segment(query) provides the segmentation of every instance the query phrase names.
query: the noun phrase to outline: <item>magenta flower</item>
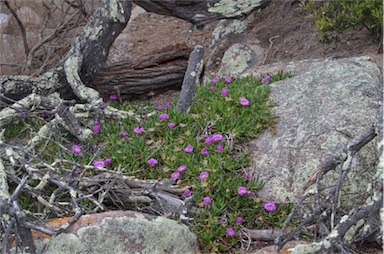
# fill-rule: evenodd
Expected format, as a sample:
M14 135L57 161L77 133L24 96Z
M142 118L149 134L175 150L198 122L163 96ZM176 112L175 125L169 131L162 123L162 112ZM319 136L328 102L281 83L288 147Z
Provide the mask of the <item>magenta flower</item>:
M158 105L157 108L158 110L162 110L163 108L163 106L162 105Z
M178 167L177 171L181 173L185 171L186 170L186 166L184 165L182 165Z
M165 103L165 107L168 108L172 107L171 106L171 103Z
M24 113L20 115L20 118L24 121L28 118L28 114L26 113Z
M107 103L103 102L100 102L99 106L100 104L100 108L104 108L107 107Z
M210 90L213 91L215 90L215 86L210 86Z
M134 127L134 132L137 134L142 134L144 132L144 128L136 127L135 129Z
M245 98L240 98L240 104L244 106L248 106L249 104L249 100L248 100Z
M211 201L210 197L205 197L203 198L203 202L205 205L209 205L211 202Z
M207 155L208 153L208 149L207 148L203 148L200 153L202 154L200 155Z
M94 125L92 129L93 132L95 133L99 133L100 131L100 126L98 125Z
M202 181L209 177L209 173L205 171L203 172L199 175L200 180L202 180Z
M120 136L123 137L124 137L128 136L128 132L126 131L122 131L121 133L120 131Z
M223 153L223 145L222 144L218 144L217 147L217 151L221 153L222 151Z
M276 206L275 203L271 202L267 203L264 205L265 210L269 212L275 211L276 210Z
M168 123L168 127L171 129L173 129L175 126L175 124L171 122L172 123Z
M94 123L94 125L99 125L99 121L95 120Z
M216 76L212 79L213 84L214 83L217 83L220 79L220 77Z
M227 88L223 88L221 92L221 93L223 96L227 96L229 91Z
M97 168L101 169L105 167L105 165L104 161L102 161L94 160L93 163L93 165Z
M227 228L226 230L226 234L229 236L231 236L231 237L235 235L235 231L231 228Z
M188 189L187 188L184 192L185 197L186 196L190 196L191 191Z
M212 137L213 141L221 141L223 137L221 134L214 134Z
M225 82L227 83L231 83L232 82L232 78L228 76L226 77L225 78Z
M78 154L82 152L82 151L81 147L77 145L73 145L71 148L72 152L77 153Z
M246 179L250 180L248 179L251 179L251 174L250 173L246 173L246 177L245 175Z
M236 219L236 223L239 224L241 224L243 221L242 217L237 217Z
M247 188L243 187L244 186L239 186L238 189L238 194L241 195L246 195L248 191Z
M148 162L152 167L159 162L155 159L154 158L150 158L148 161Z
M262 83L264 83L268 82L270 77L267 75L262 79Z
M105 165L107 165L111 163L111 158L106 158L104 161Z
M184 149L186 153L187 151L188 153L193 152L194 147L192 145L189 145Z
M109 98L111 100L117 100L117 96L113 94L114 95L110 95Z
M171 174L171 178L173 179L177 179L180 178L180 172L174 172Z
M204 142L208 144L211 144L213 142L213 138L211 137L207 137Z
M160 114L160 116L159 116L161 120L165 121L166 120L168 119L168 115L166 114Z

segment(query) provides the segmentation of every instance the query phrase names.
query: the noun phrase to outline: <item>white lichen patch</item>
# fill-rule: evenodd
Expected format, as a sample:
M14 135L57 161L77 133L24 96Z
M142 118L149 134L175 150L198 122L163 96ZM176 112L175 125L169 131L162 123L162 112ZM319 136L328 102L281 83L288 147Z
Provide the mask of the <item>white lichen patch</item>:
M207 10L212 13L217 13L221 14L226 17L234 17L247 13L251 12L252 10L260 5L261 0L220 0L220 1L216 3L211 7Z
M358 221L355 225L351 226L349 230L345 233L344 238L347 242L351 242L354 237L355 236L357 232L360 228L365 222L365 221L366 220L362 219Z
M196 77L196 73L197 72L193 71L189 74L193 77Z
M97 40L102 33L103 29L103 26L99 25L101 26L91 27L86 27L85 29L85 33L86 37L87 37L91 40Z

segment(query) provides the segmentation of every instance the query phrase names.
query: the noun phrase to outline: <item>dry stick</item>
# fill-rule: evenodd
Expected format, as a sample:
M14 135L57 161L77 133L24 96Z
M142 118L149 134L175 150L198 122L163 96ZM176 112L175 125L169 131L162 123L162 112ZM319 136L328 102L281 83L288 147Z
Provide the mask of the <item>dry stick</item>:
M181 92L177 104L177 110L180 112L188 112L193 102L193 98L197 89L197 83L199 80L203 65L204 49L202 45L196 45L194 49L191 53L189 57L187 70L184 77Z

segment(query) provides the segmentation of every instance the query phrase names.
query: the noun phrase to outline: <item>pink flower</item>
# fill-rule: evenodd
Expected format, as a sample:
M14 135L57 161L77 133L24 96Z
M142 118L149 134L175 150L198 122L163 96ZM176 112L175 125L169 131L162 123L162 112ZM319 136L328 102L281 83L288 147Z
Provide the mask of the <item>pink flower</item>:
M93 163L93 165L97 168L101 169L105 167L105 165L104 161L102 161L94 160Z
M244 106L248 106L249 104L249 100L248 100L245 98L240 98L240 104Z
M212 137L213 141L221 141L223 137L221 134L214 134Z
M217 147L217 151L221 153L222 151L223 153L223 145L222 144L218 144Z
M223 88L221 92L221 93L223 96L227 96L229 91L227 88Z
M220 77L216 76L212 79L213 84L214 83L217 83L220 79Z
M248 192L247 188L243 187L244 186L239 186L238 189L238 193L239 195L243 195L247 194L247 190Z
M73 145L71 148L72 152L77 153L78 154L82 152L82 151L81 147L77 145Z
M100 104L100 108L105 108L107 105L108 104L104 102L100 102L99 106Z
M96 119L94 122L94 125L99 125L99 123Z
M155 159L154 158L150 158L148 161L148 162L152 167L159 162Z
M142 128L136 127L135 129L134 127L134 132L137 134L142 134L144 132L144 128Z
M168 115L166 114L160 114L160 116L159 116L161 120L165 121L166 120L168 119Z
M226 77L225 78L225 82L227 83L231 83L232 82L232 78L228 76Z
M209 173L205 171L203 172L199 175L200 180L202 180L202 181L209 177Z
M227 228L226 230L226 234L229 236L231 236L231 237L235 235L235 231L231 228Z
M187 188L184 192L185 197L186 196L190 196L191 191L188 189Z
M164 107L165 106L167 108L171 107L171 103L165 103Z
M202 154L200 155L207 155L208 153L208 149L207 148L203 148L200 153Z
M163 108L163 106L162 105L158 105L157 108L158 110L162 110Z
M185 171L186 170L186 166L184 165L182 165L178 167L177 171L181 173Z
M117 96L113 94L114 95L110 95L109 98L111 100L117 100Z
M211 144L213 142L213 138L211 137L207 137L204 142L208 144Z
M106 158L104 161L105 165L107 165L111 163L111 158Z
M250 173L246 173L246 177L245 175L246 179L250 180L248 179L251 179L251 174Z
M122 131L121 133L120 131L120 136L123 137L124 137L128 136L128 132L126 131Z
M262 81L260 82L264 83L268 82L270 77L267 75L262 79Z
M210 90L213 91L215 90L215 86L210 86Z
M205 197L203 198L203 202L205 205L209 205L211 202L211 201L210 197Z
M94 125L92 129L93 132L95 133L99 133L100 131L100 126L98 125Z
M171 122L172 123L168 123L168 127L171 129L173 129L175 126L175 124Z
M180 172L174 172L171 174L171 178L173 179L177 179L180 178Z
M188 153L193 152L194 147L192 145L189 145L184 149L186 153L187 151Z
M239 224L240 224L244 221L243 220L241 217L237 217L236 219L236 223Z
M265 210L269 212L275 211L276 210L276 206L275 203L271 202L267 203L264 205Z

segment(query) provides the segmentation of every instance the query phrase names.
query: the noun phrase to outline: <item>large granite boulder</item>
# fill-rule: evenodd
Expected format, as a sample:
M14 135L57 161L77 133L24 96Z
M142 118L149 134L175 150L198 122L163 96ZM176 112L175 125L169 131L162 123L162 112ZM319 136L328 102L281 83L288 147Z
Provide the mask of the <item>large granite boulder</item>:
M266 132L248 144L252 154L252 161L253 175L258 177L267 182L260 193L261 198L272 201L281 202L294 202L303 192L303 187L322 160L355 137L363 133L374 121L379 114L382 107L383 90L382 75L377 65L370 61L370 57L355 57L342 59L308 60L277 65L255 70L254 75L280 69L293 72L295 76L289 79L277 82L272 84L270 98L278 105L272 109L278 117L275 133ZM348 174L347 181L343 188L344 199L342 201L342 207L350 207L365 200L365 191L375 171L375 165L377 160L376 147L377 137L372 142L366 145L353 159L353 170ZM329 185L335 184L339 173L333 171L328 173L325 179Z
M85 254L95 253L110 254L144 253L152 254L177 253L190 254L195 253L195 248L197 248L197 240L195 235L186 226L175 221L164 217L159 217L137 212L125 211L113 211L103 213L87 215L83 216L64 233L50 239L46 237L35 241L36 249L36 253L51 254L74 254L72 253ZM53 222L48 225L54 227L58 226Z

